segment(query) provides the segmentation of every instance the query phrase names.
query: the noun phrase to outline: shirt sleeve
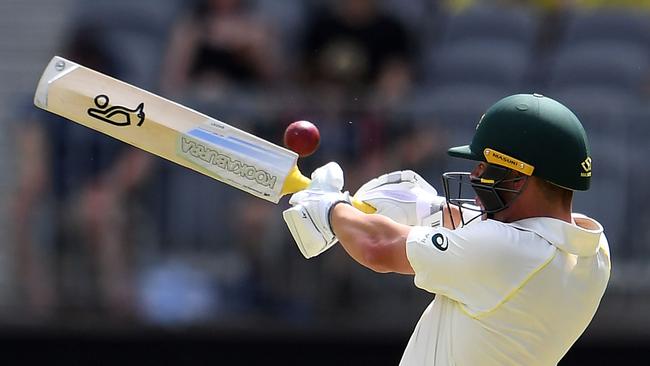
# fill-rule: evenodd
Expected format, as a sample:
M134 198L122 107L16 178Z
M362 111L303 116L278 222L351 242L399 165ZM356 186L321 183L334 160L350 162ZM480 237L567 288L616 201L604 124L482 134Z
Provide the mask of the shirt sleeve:
M494 308L553 258L555 251L553 246L534 233L517 229L506 224L491 220L485 220L453 231L445 228L413 227L407 239L407 255L410 263L414 270L416 286L430 292L446 296L465 305L470 310L476 313L485 312Z

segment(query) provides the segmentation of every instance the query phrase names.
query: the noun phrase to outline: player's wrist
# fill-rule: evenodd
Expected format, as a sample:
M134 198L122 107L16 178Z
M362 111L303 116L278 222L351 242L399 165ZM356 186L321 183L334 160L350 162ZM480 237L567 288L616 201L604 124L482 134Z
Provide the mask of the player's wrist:
M342 197L341 198L332 202L329 208L327 215L327 222L330 229L330 230L334 236L336 236L333 228L332 221L332 217L336 208L341 204L347 205L351 206L351 202L349 194L349 192L344 192Z

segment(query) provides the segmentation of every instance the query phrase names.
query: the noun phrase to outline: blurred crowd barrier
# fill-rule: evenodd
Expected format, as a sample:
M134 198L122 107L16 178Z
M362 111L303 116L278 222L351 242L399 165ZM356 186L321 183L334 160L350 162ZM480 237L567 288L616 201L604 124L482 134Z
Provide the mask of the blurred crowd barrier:
M610 240L614 269L609 295L650 290L650 221L647 159L650 154L650 16L648 2L550 1L248 0L180 1L176 0L81 1L70 17L66 40L56 52L60 55L166 97L279 144L285 127L294 120L307 119L319 126L322 140L319 152L298 162L304 174L329 161L339 161L346 174L346 189L354 192L362 183L380 174L397 169L415 169L441 191L440 176L443 171L471 169L471 163L449 160L444 152L450 146L468 143L484 110L501 97L520 92L538 92L554 98L574 109L590 136L593 158L593 189L576 194L574 210L591 215L602 222ZM287 200L276 206L33 108L28 95L13 115L18 169L11 209L13 278L11 306L2 309L2 318L38 323L88 321L161 325L252 324L260 319L300 325L324 324L329 320L396 330L410 330L432 295L414 288L411 277L376 274L357 265L338 247L310 261L302 258L280 216Z

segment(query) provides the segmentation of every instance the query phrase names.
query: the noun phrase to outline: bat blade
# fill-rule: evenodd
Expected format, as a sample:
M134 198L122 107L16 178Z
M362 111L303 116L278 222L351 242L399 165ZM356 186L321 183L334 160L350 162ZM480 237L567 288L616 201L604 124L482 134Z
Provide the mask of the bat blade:
M306 187L309 182L297 169L298 154L189 108L63 58L55 56L46 67L40 80L34 98L34 104L40 108L186 167L266 200L277 203L283 194L295 192Z

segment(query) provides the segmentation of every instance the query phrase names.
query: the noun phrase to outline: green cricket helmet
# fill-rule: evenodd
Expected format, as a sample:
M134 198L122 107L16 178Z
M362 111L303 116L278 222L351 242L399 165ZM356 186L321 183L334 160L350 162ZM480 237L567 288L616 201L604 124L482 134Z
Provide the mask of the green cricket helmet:
M590 185L592 164L589 143L583 126L574 113L561 103L539 94L518 94L501 99L488 109L479 122L470 145L449 148L448 154L457 157L484 162L520 172L528 176L536 176L566 189L583 191L588 189Z
M466 210L480 212L472 218L466 221L465 214L461 214L463 226L479 217L494 218L494 214L507 208L518 198L524 187L514 188L512 182L534 176L541 178L551 183L569 190L587 190L590 184L591 174L591 161L589 144L583 127L578 119L567 107L556 101L538 94L520 94L507 97L499 101L489 108L480 120L470 145L451 148L448 152L451 156L489 163L479 177L468 173L449 172L443 174L443 186L448 204L458 207L461 211ZM468 191L462 187L470 185L475 193L475 197L467 197ZM512 170L522 174L512 175ZM452 226L456 226L452 219Z

